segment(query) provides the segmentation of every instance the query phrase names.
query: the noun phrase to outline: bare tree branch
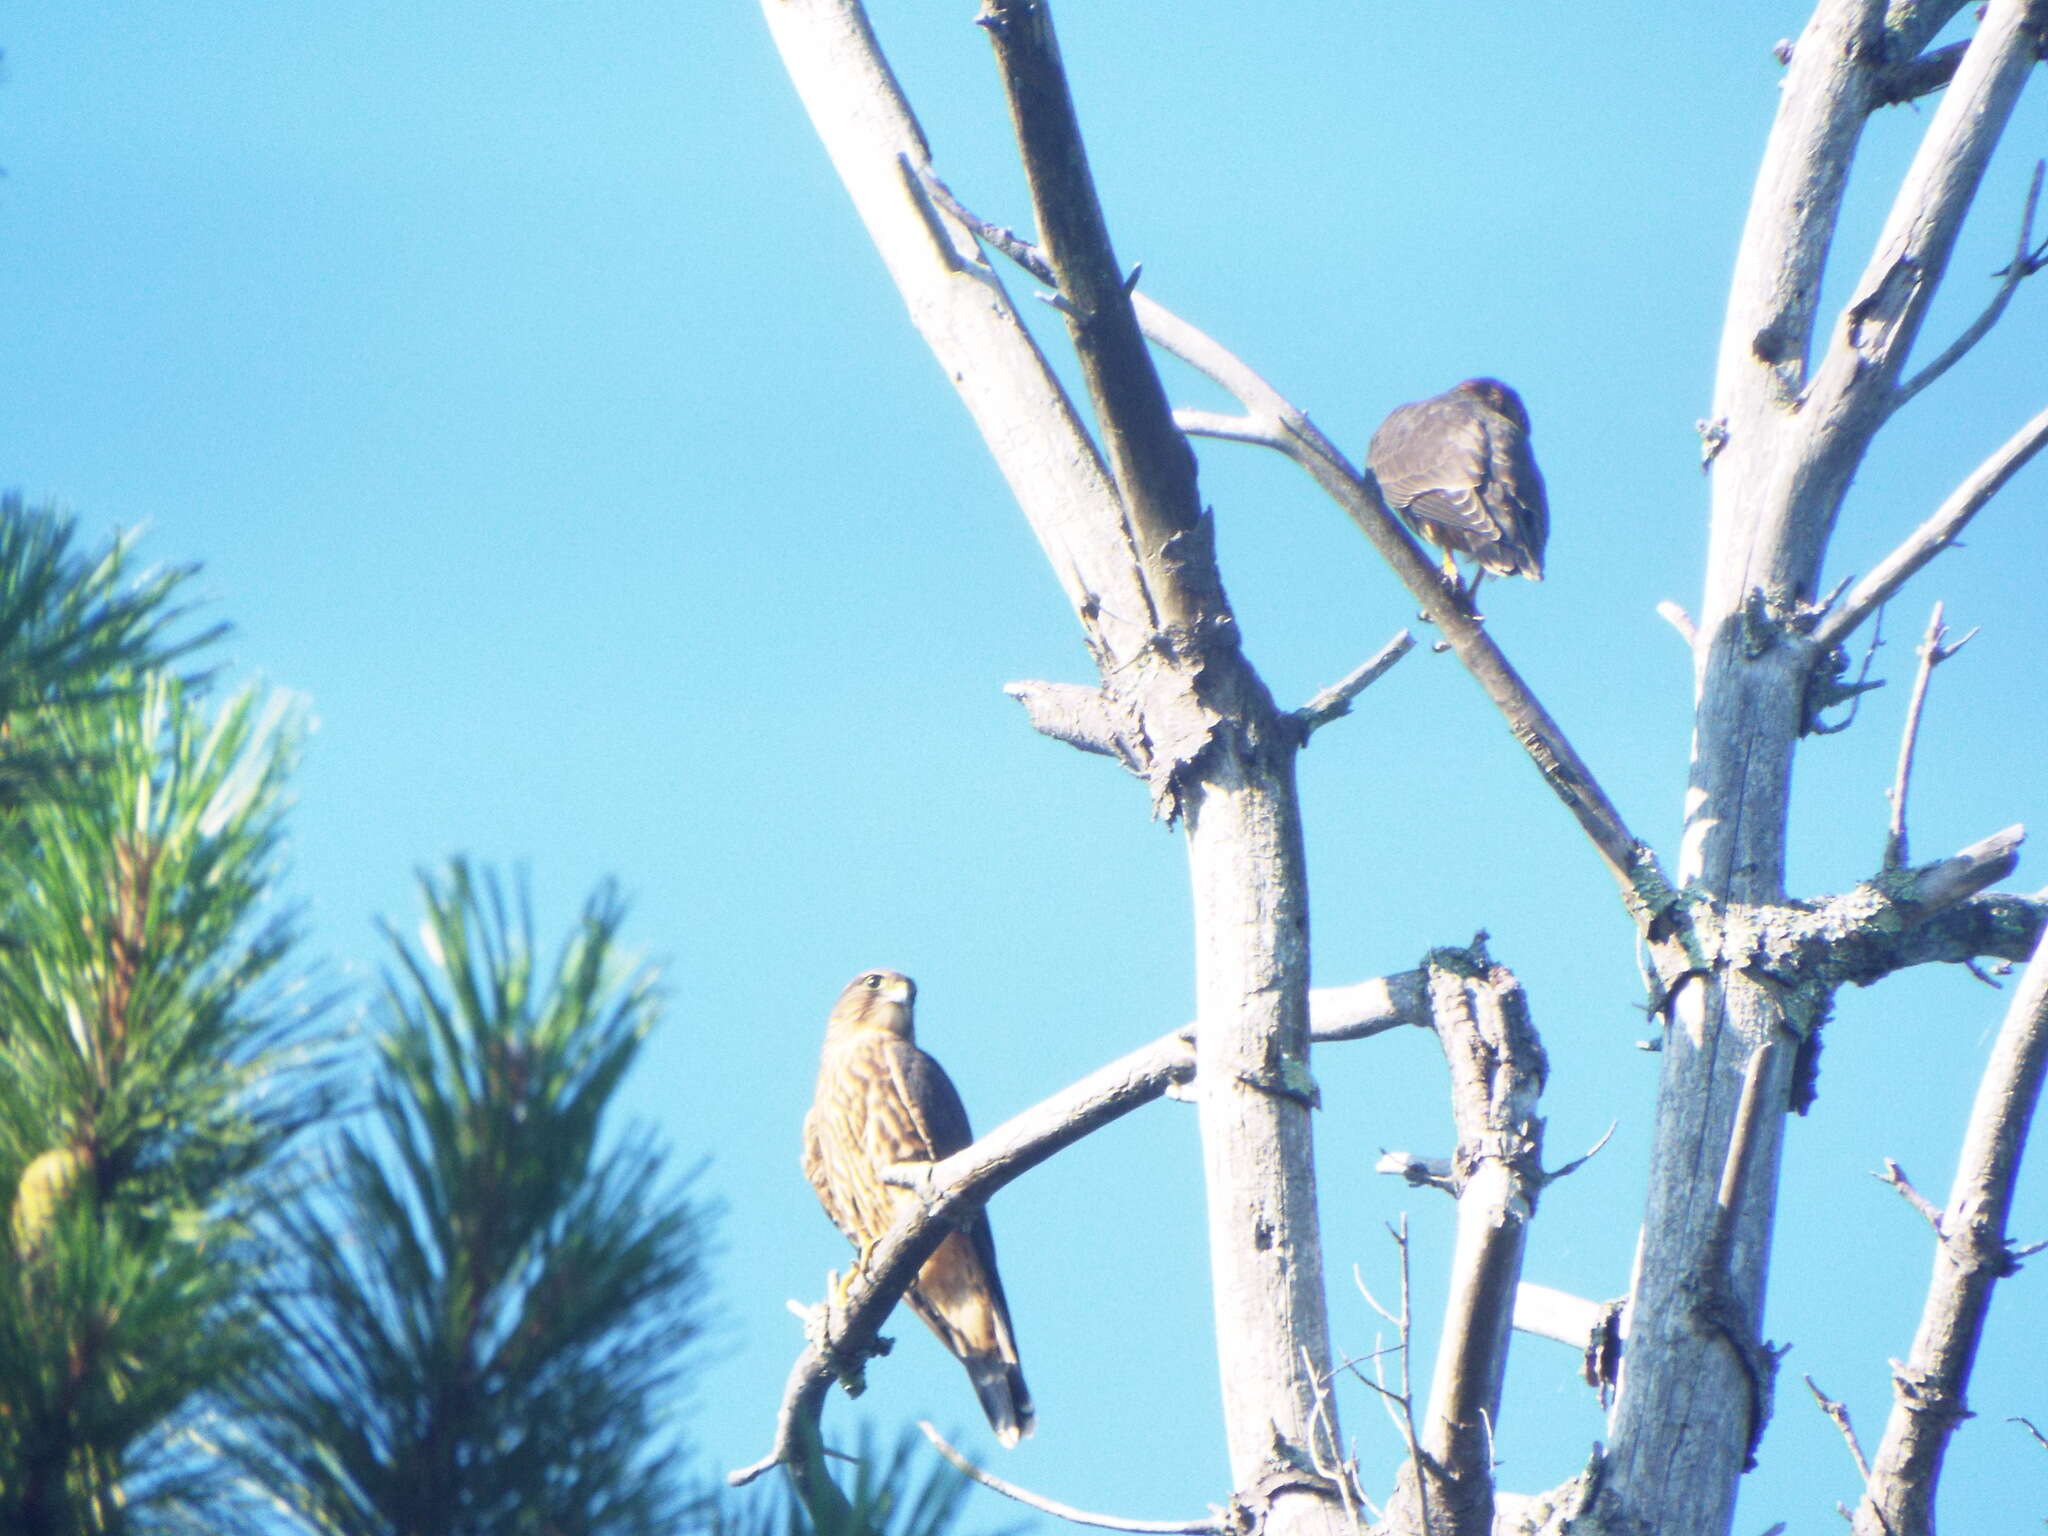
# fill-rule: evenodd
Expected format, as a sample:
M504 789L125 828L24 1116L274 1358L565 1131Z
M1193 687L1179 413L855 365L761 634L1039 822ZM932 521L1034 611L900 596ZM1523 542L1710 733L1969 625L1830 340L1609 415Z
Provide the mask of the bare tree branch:
M1188 435L1270 448L1283 452L1288 451L1289 441L1286 426L1276 421L1250 414L1234 415L1188 408L1179 408L1173 413L1176 424Z
M1449 1158L1427 1158L1403 1150L1388 1150L1375 1162L1374 1171L1382 1175L1398 1176L1413 1187L1435 1189L1447 1194L1456 1194L1453 1159Z
M1844 979L1865 986L1892 972L1921 964L1950 963L1973 968L1978 960L1988 958L2008 963L2024 962L2040 938L2048 917L2048 901L2042 894L2027 896L1992 892L1958 902L1902 932L1888 945L1866 947L1860 956L1845 956ZM1995 989L1998 983L1978 974Z
M1893 1188L1928 1224L1931 1230L1939 1237L1943 1228L1943 1216L1941 1210L1912 1184L1899 1163L1889 1158L1885 1158L1882 1171L1872 1176Z
M1360 1529L1358 1503L1367 1502L1358 1486L1356 1462L1345 1456L1337 1432L1329 1383L1335 1372L1317 1373L1312 1362L1304 1358L1303 1365L1313 1376L1319 1409L1316 1424L1321 1436L1309 1446L1311 1470L1338 1490L1346 1524L1354 1532ZM1237 1508L1250 1509L1243 1501L1233 1499Z
M1031 1168L1095 1130L1163 1094L1169 1081L1193 1073L1194 1049L1181 1032L1151 1042L996 1127L967 1148L929 1167L918 1190L919 1205L906 1213L868 1255L865 1269L852 1276L842 1303L830 1298L818 1314L814 1337L792 1367L778 1415L773 1445L767 1457L727 1475L731 1485L741 1485L782 1464L802 1478L804 1443L815 1440L826 1391L833 1380L852 1376L873 1350L881 1325L921 1266L962 1216Z
M1823 651L1839 644L1937 554L1954 545L1958 534L1997 492L2048 443L2048 408L2044 408L1966 478L1923 525L1866 576L1842 604L1828 613L1814 630L1813 643Z
M1309 1114L1307 888L1294 759L1301 740L1243 654L1214 558L1213 530L1198 493L1194 452L1177 426L1130 301L1132 282L1115 260L1045 0L984 0L977 18L989 36L1009 105L1038 227L1122 504L1125 559L1145 589L1151 628L1139 657L1156 678L1128 677L1119 657L1097 654L1106 690L1128 690L1157 763L1149 774L1157 808L1183 819L1194 895L1197 993L1200 1008L1198 1104L1224 1424L1235 1484L1250 1488L1280 1446L1304 1457L1330 1407L1316 1401L1316 1378L1327 1371L1329 1344ZM1338 1531L1344 1515L1333 1487L1296 1478L1270 1485L1275 1536Z
M1828 1396L1815 1382L1811 1375L1804 1375L1803 1379L1821 1410L1834 1424L1843 1437L1861 1478L1867 1483L1870 1476L1870 1467L1856 1434L1847 1409L1843 1403Z
M1100 689L1083 685L1032 680L1008 683L1003 691L1023 705L1034 730L1086 752L1114 756L1133 764L1135 758L1123 740L1131 722L1119 718L1119 712Z
M889 1312L923 1261L956 1224L954 1213L977 1204L1057 1151L1165 1093L1171 1084L1193 1076L1196 1026L1189 1025L1154 1040L994 1128L967 1149L931 1167L918 1186L920 1206L906 1214L869 1256L867 1271L850 1283L843 1304L823 1315L821 1335L799 1356L788 1381L769 1455L728 1475L731 1484L744 1484L777 1465L801 1466L806 1433L814 1440L826 1389L834 1378L858 1370ZM1427 1027L1429 1001L1422 970L1310 993L1314 1039L1333 1042L1364 1038L1402 1025Z
M1544 1180L1546 1185L1573 1175L1588 1163L1608 1144L1618 1127L1618 1121L1610 1121L1609 1126L1586 1152L1555 1169L1545 1171Z
M1431 1535L1432 1485L1437 1479L1417 1430L1412 1375L1413 1316L1408 1218L1404 1211L1397 1226L1388 1227L1399 1253L1400 1309L1397 1315L1380 1305L1354 1270L1355 1283L1370 1305L1398 1328L1401 1375L1399 1392L1387 1388L1383 1378L1382 1350L1373 1354L1374 1376L1368 1380L1352 1366L1353 1375L1378 1392L1408 1450L1408 1460L1402 1469L1388 1523L1393 1530Z
M1049 6L1024 0L984 0L976 19L992 41L1054 284L1067 303L1068 326L1090 397L1096 404L1104 448L1130 522L1133 551L1165 626L1197 620L1212 596L1205 589L1214 579L1197 561L1161 582L1177 537L1195 529L1201 518L1194 457L1176 425L1163 386L1144 343L1095 189L1054 33Z
M1890 824L1881 866L1889 871L1904 864L1908 852L1907 809L1911 776L1921 717L1933 669L1959 651L1978 632L1974 629L1953 643L1946 643L1947 631L1942 621L1943 604L1935 603L1922 644L1918 648L1919 664L1905 719L1893 786L1888 792L1891 809Z
M1866 60L1882 53L1883 0L1822 0L1798 41L1781 87L1779 106L1740 242L1723 334L1719 373L1724 385L1759 368L1769 376L1732 411L1717 403L1716 415L1734 442L1748 437L1770 402L1794 399L1802 386L1821 288L1820 282L1857 139L1876 95Z
M1778 902L1716 911L1692 905L1683 939L1654 941L1649 950L1660 993L1668 1003L1705 969L1720 962L1735 974L1759 979L1786 996L1812 988L1812 1005L1802 1010L1801 1029L1820 1018L1825 998L1845 983L1864 986L1911 965L1989 956L2023 959L2032 952L2046 908L2034 897L1979 894L2014 871L2026 831L2016 825L1993 834L1946 858L1909 870L1891 870L1835 896L1811 903Z
M1220 384L1247 408L1243 418L1192 412L1176 413L1184 430L1278 449L1304 468L1365 533L1503 716L1554 792L1577 819L1624 888L1630 891L1655 862L1647 847L1639 844L1568 739L1472 612L1467 599L1444 583L1436 566L1386 507L1374 483L1360 474L1308 416L1226 347L1140 291L1130 296L1145 337ZM924 183L941 205L1034 277L1051 283L1056 277L1044 254L1012 232L979 219L929 173Z
M1310 1037L1317 1044L1364 1038L1400 1026L1429 1027L1430 1001L1426 972L1421 968L1347 986L1313 989L1309 995Z
M1595 1301L1525 1280L1518 1286L1512 1323L1517 1331L1571 1345L1584 1351L1603 1324L1614 1303Z
M1127 1519L1091 1513L1033 1493L983 1469L949 1444L929 1421L920 1420L918 1427L946 1460L972 1480L1008 1498L1070 1523L1145 1536L1227 1536L1238 1527L1226 1516L1216 1515L1196 1521L1155 1521Z
M1201 331L1141 293L1133 296L1146 336L1232 393L1248 410L1241 429L1210 434L1275 448L1302 466L1363 531L1496 706L1555 794L1580 823L1623 888L1631 891L1653 858L1631 833L1586 764L1474 614L1466 598L1445 585L1435 565L1387 509L1375 483L1360 473L1299 408L1243 362ZM1221 426L1223 418L1201 418L1201 425Z
M1902 181L1885 225L1815 381L1809 404L1844 409L1861 420L1848 441L1865 435L1962 352L1953 347L1926 373L1901 390L1894 382L1919 333L1989 159L2038 54L2034 0L1991 0ZM1987 329L2001 305L1997 301L1979 325Z
M1910 61L1920 55L1945 26L1962 10L1966 0L1889 0L1884 17L1886 58L1895 61Z
M1967 40L1949 44L1908 59L1883 71L1876 84L1877 104L1887 106L1904 104L1934 93L1948 85L1968 48Z
M1697 646L1697 629L1691 617L1680 604L1668 599L1658 602L1656 612L1671 625L1685 642L1689 649Z
M1894 1365L1895 1401L1855 1523L1857 1536L1907 1536L1932 1530L1932 1509L1945 1450L1957 1424L1966 1416L1965 1393L1996 1283L2017 1266L2007 1241L2007 1222L2025 1140L2048 1069L2048 939L2032 957L2009 1006L1978 1088L1950 1196L1942 1217L1927 1298L1908 1360Z
M2015 253L2001 275L2003 279L1983 312L1941 354L1898 388L1894 407L1901 406L1948 371L1985 337L2002 315L2020 283L2040 269L2041 255L2033 246L2033 225L2048 162L2037 161L2023 206Z
M791 76L921 331L973 413L1067 593L1101 672L1110 722L1137 722L1114 739L1148 783L1156 814L1183 821L1195 902L1200 1117L1223 1408L1235 1482L1248 1487L1280 1437L1295 1448L1309 1444L1318 1405L1299 1358L1329 1358L1309 1112L1307 890L1293 761L1300 737L1243 655L1214 560L1212 530L1197 493L1193 453L1172 419L1101 218L1045 4L990 0L981 11L1010 100L1049 262L1107 451L1107 467L963 225L930 190L927 150L856 0L763 0L763 10ZM1296 1482L1273 1492L1275 1536L1333 1531L1342 1514L1334 1491ZM1100 717L1072 734L1101 746Z
M1319 692L1306 704L1293 712L1305 736L1349 712L1357 696L1383 676L1413 648L1415 642L1411 633L1403 628L1373 657L1335 684Z
M1541 1163L1542 1123L1535 1110L1549 1068L1514 974L1477 950L1435 952L1429 967L1434 1025L1450 1068L1453 1116L1459 1134L1451 1181L1458 1201L1458 1224L1449 1288L1415 1479L1408 1487L1427 1494L1434 1520L1397 1498L1392 1513L1397 1523L1409 1514L1429 1536L1488 1536L1493 1526L1492 1426L1497 1423L1527 1230L1545 1179Z

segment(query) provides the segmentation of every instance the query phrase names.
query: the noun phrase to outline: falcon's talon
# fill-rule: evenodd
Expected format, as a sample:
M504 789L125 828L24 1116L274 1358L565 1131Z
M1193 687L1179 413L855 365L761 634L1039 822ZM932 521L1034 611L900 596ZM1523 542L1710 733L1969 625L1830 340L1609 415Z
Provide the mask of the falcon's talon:
M917 1193L928 1205L933 1163L927 1161L906 1161L893 1164L881 1170L880 1176L883 1183Z

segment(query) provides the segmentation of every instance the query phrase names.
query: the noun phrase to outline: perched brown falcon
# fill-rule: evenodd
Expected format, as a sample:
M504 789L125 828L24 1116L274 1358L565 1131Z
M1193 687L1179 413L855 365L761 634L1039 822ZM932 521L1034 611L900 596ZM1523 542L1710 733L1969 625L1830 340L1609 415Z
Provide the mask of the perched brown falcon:
M1474 378L1429 399L1400 406L1388 415L1371 440L1367 458L1385 499L1421 537L1442 549L1445 576L1456 584L1455 554L1470 554L1486 572L1541 580L1549 517L1544 482L1529 445L1530 424L1522 401L1512 388L1492 378Z
M913 1191L885 1182L884 1174L899 1165L936 1162L969 1145L973 1136L959 1095L939 1065L913 1042L914 982L895 971L869 971L845 986L830 1014L814 1101L805 1121L804 1171L832 1220L856 1246L862 1265L902 1212L917 1200ZM1007 1447L1033 1429L1034 1411L1021 1371L986 1212L943 1240L905 1295L911 1308L966 1367L992 1429Z

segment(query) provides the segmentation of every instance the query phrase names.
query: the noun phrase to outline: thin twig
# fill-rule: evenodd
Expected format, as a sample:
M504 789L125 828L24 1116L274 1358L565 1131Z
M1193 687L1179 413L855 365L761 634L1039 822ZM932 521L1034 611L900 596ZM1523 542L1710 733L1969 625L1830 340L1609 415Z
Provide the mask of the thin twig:
M1174 411L1175 424L1189 436L1242 443L1286 451L1286 427L1272 418L1249 414L1233 415L1190 408L1179 408Z
M1954 655L1978 632L1974 629L1952 644L1946 644L1947 631L1943 623L1944 604L1936 601L1923 640L1917 651L1919 662L1904 724L1894 783L1888 793L1892 814L1881 867L1889 870L1903 867L1908 856L1907 801L1922 713L1933 669Z
M1845 683L1832 676L1825 679L1816 677L1809 683L1806 731L1822 736L1842 733L1855 723L1864 695L1884 686L1883 680L1871 681L1870 677L1877 654L1884 644L1882 624L1884 610L1880 605L1856 680ZM1825 724L1818 718L1821 711L1845 700L1850 705L1840 722ZM1845 578L1818 604L1818 611L1825 613L1833 607L1849 584L1850 578ZM1834 654L1832 649L1821 654L1832 667Z
M1846 600L1823 618L1812 633L1813 644L1823 652L1839 644L1915 574L1943 550L1954 545L1958 534L1996 493L2048 442L2048 409L2043 409L1985 460L1952 492L1937 511L1857 584Z
M2001 275L2003 280L1983 312L1935 360L1897 389L1893 409L1903 405L1954 366L1986 335L2001 316L2019 283L2041 269L2048 246L2038 253L2033 247L2033 223L2043 186L2044 172L2048 172L2048 162L2037 161L2024 202L2014 258Z
M1815 1382L1810 1374L1802 1377L1823 1412L1836 1426L1842 1435L1853 1458L1861 1478L1867 1483L1870 1474L1870 1468L1852 1424L1848 1410L1843 1403L1828 1396Z
M1319 692L1306 704L1293 712L1305 736L1349 712L1356 697L1380 678L1405 656L1416 644L1412 635L1405 627L1388 641L1373 657L1335 684Z
M1676 630L1689 648L1697 645L1697 630L1695 622L1687 611L1674 600L1667 599L1659 602L1655 611Z
M1938 1237L1943 1232L1943 1218L1941 1210L1912 1184L1899 1164L1893 1159L1885 1158L1882 1171L1871 1176L1890 1186L1927 1221Z
M1412 1379L1412 1297L1410 1251L1407 1214L1401 1213L1399 1228L1394 1234L1400 1257L1401 1305L1400 1317L1401 1355L1401 1403L1404 1419L1404 1430L1415 1478L1419 1530L1426 1532L1430 1529L1426 1458L1416 1431Z
M1362 1278L1362 1273L1358 1266L1354 1264L1354 1282L1363 1297L1373 1309L1377 1313L1386 1321L1398 1327L1400 1319L1376 1299ZM1376 1349L1372 1358L1388 1351Z
M2048 1437L2030 1419L2018 1416L2008 1418L2007 1422L2021 1424L2044 1450L2048 1450Z
M1031 1492L981 1468L945 1440L930 1421L918 1421L920 1430L946 1460L970 1479L1006 1497L1071 1523L1146 1536L1220 1536L1231 1529L1229 1522L1218 1516L1189 1522L1133 1520L1087 1512Z
M1587 1163L1607 1145L1618 1128L1618 1120L1614 1120L1596 1142L1584 1154L1545 1174L1545 1182L1550 1183L1572 1175Z
M1328 1444L1330 1461L1326 1467L1318 1446L1312 1442L1310 1448L1311 1465L1315 1471L1335 1485L1345 1512L1347 1525L1357 1530L1357 1519L1352 1493L1353 1476L1345 1462L1329 1408L1329 1376L1319 1373L1310 1351L1304 1347L1301 1351L1302 1366L1311 1387L1312 1399L1311 1428Z

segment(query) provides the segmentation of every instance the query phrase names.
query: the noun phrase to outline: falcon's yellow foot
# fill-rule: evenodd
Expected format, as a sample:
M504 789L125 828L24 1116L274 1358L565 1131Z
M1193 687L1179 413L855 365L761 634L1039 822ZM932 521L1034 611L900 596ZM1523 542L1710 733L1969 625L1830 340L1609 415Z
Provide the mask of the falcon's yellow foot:
M849 1288L855 1276L865 1279L871 1274L871 1261L874 1252L879 1243L879 1239L857 1242L857 1256L855 1268L849 1273L848 1282Z

